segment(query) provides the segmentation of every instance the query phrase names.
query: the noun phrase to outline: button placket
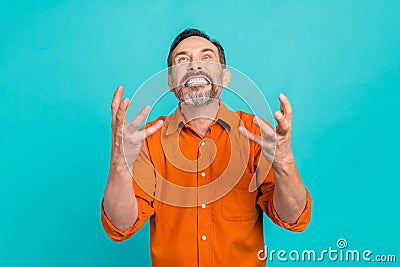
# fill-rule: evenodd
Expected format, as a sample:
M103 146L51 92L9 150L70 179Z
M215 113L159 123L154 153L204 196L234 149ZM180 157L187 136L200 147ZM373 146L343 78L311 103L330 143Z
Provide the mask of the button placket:
M199 260L201 266L210 266L211 248L210 237L211 229L211 208L205 203L207 198L206 195L202 195L198 194L198 202L199 204L197 208L198 224L198 242L199 248L198 252ZM204 169L198 169L198 186L203 186L209 184L211 180L210 172L211 164ZM208 153L206 151L206 140L202 140L198 147L200 156L200 151L202 151L202 157L208 157ZM202 191L203 193L207 194L206 192Z

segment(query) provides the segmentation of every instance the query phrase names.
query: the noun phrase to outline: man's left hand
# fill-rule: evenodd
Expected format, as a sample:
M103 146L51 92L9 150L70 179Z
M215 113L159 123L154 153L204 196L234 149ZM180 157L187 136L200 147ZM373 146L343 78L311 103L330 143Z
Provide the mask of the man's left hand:
M294 163L294 158L290 144L292 129L292 115L293 113L291 105L288 99L284 94L279 94L280 110L274 113L274 117L278 123L275 130L261 118L257 116L254 116L253 120L260 128L262 132L261 136L254 133L242 126L239 129L240 133L261 146L265 158L271 163L274 168L279 168Z

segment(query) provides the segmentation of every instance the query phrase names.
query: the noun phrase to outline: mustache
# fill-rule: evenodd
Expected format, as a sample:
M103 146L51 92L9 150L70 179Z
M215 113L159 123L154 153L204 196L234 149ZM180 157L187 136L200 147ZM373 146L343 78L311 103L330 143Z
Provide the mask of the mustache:
M207 77L212 84L214 83L213 79L212 78L207 72L203 71L200 71L196 72L188 72L184 75L179 84L179 86L183 85L187 79L193 76L201 76L199 75Z

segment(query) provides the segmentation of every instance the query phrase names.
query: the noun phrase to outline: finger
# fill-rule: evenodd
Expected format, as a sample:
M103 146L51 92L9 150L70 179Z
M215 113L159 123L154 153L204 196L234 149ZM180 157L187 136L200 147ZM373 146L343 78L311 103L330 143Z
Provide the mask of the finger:
M112 112L112 121L114 122L116 118L116 114L118 110L121 100L124 89L122 85L119 85L114 93L114 94L111 106Z
M158 121L157 122L157 123L141 131L142 133L143 131L143 139L144 139L158 131L161 127L162 129L163 121L164 120L160 120Z
M131 144L132 143L140 144L144 139L158 131L161 127L162 129L163 122L164 124L163 120L160 120L156 122L156 123L149 127L140 131L132 131L132 127L131 125L131 129L126 129L128 128L127 126L124 130L124 133L126 140L130 140Z
M274 137L275 133L274 129L267 123L266 124L265 120L258 116L254 116L253 119L253 120L255 123L267 137Z
M262 146L262 136L257 135L249 130L242 126L239 127L239 132L247 138L252 141L256 143L261 146Z
M274 114L274 118L277 120L278 124L278 128L284 131L285 132L289 129L290 123L289 123L287 118L285 118L285 117L280 111L276 111Z
M281 109L284 116L290 120L291 120L293 111L289 100L283 93L279 94L279 98L281 105Z
M141 124L145 119L149 113L151 109L150 106L146 105L147 106L144 106L137 116L129 123L130 128L132 128L132 131L136 131L136 130Z
M128 98L124 98L121 102L117 111L116 116L116 127L118 128L122 128L125 122L126 115L126 111L129 105L130 100Z

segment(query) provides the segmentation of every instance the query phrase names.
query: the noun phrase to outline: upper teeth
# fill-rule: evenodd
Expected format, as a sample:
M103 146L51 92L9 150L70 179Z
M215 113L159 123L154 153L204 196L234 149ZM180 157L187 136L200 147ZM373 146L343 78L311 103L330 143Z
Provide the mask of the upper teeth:
M192 78L190 79L189 79L187 83L188 85L195 84L206 84L209 82L206 79L202 78Z

